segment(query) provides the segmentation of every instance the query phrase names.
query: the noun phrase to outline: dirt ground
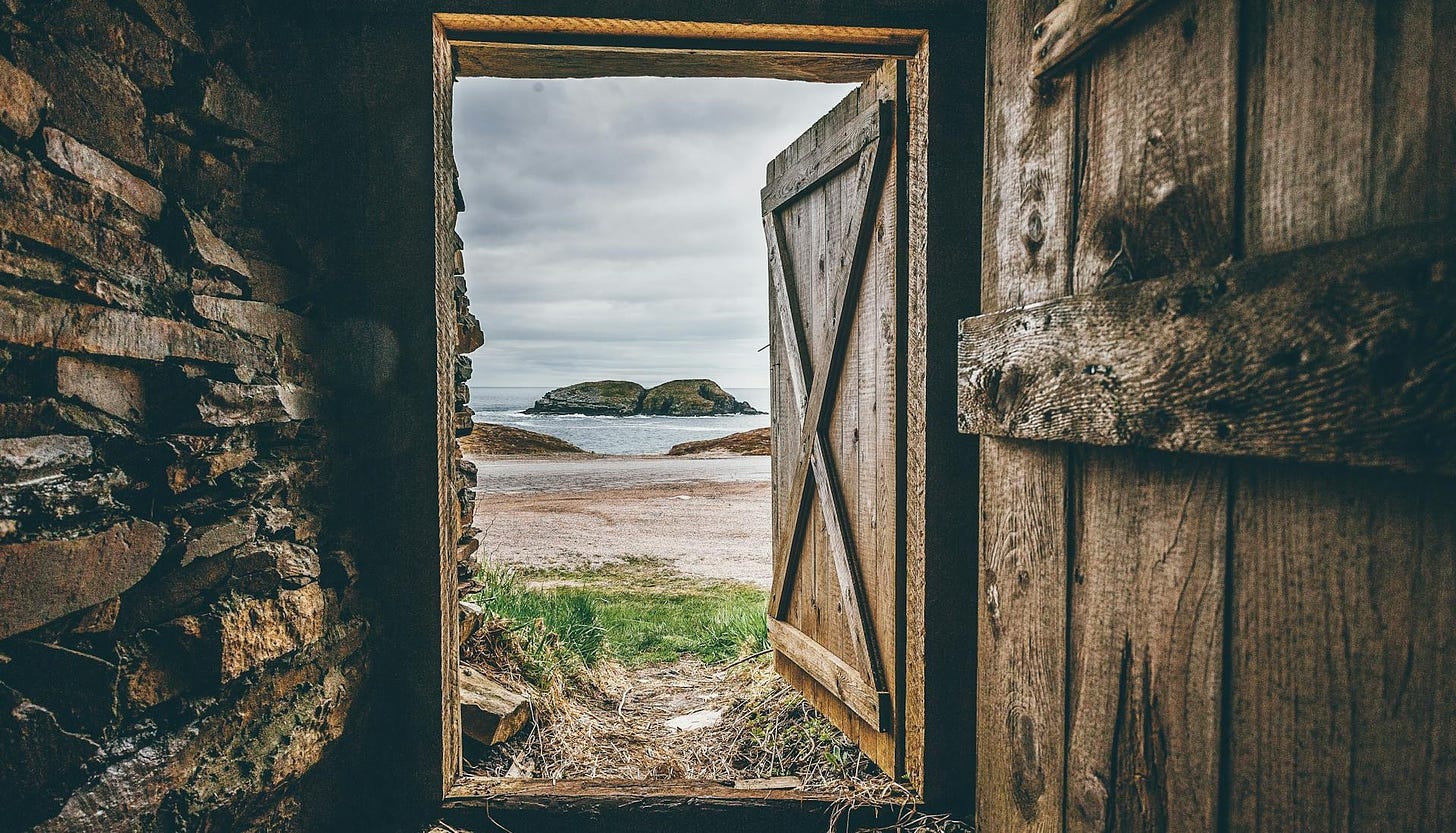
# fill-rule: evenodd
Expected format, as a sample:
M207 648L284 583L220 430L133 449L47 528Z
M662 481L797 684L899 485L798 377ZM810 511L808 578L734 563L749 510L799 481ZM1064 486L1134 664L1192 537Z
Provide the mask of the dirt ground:
M839 790L885 800L904 793L823 718L811 714L801 698L776 675L766 652L710 666L689 655L671 663L625 668L613 661L591 671L592 683L561 696L538 690L534 696L532 729L489 750L471 749L466 770L475 775L550 778L687 778L727 781L791 773L803 787ZM479 470L476 520L487 557L492 563L541 570L571 570L644 559L691 576L742 581L767 590L771 580L771 492L768 457L642 457L583 455L472 457Z
M771 577L770 485L766 458L650 458L595 456L569 459L473 457L480 471L476 519L488 559L501 564L551 569L598 566L637 556L662 561L687 574L716 579L733 579L768 589Z

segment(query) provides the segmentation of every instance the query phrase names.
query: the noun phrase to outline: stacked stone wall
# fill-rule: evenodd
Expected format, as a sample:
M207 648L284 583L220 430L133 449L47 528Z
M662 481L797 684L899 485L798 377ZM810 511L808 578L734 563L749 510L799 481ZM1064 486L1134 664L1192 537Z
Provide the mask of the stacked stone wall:
M335 756L369 678L370 614L359 596L354 541L339 518L330 429L346 406L331 393L340 370L327 362L329 293L339 291L338 240L307 187L329 169L308 126L318 121L306 75L307 32L275 7L191 0L0 0L0 830L97 830L308 829L297 783Z

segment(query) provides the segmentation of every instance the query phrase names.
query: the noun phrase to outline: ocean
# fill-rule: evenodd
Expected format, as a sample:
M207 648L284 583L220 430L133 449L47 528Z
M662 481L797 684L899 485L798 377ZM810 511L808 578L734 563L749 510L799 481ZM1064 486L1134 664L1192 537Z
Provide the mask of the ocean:
M607 454L663 454L672 446L687 441L712 438L768 426L770 419L769 414L690 417L641 416L625 417L521 413L547 391L541 388L490 387L470 385L470 406L475 412L475 421L507 425L558 437L589 451ZM769 389L740 388L727 390L736 398L748 401L754 408L767 412L769 404Z

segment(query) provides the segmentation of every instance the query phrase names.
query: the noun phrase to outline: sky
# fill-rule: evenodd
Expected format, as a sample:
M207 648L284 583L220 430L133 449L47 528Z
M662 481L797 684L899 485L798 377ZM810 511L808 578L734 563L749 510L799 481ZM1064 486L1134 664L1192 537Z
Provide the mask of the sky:
M759 195L766 164L849 92L851 86L755 79L681 79L635 78L548 80L472 78L457 82L454 97L454 147L466 209L456 224L463 241L471 309L482 322L486 344L473 354L473 385L552 388L583 380L624 379L652 385L675 378L709 377L729 388L768 388L768 311L768 280Z

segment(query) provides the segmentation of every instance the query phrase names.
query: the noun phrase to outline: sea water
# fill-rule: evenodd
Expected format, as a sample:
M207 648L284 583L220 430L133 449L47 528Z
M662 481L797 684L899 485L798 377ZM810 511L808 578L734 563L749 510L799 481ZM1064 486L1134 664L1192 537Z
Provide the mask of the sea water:
M592 452L610 454L663 454L675 444L694 440L709 439L768 426L770 419L767 414L682 417L640 415L624 417L563 414L528 414L522 413L547 391L541 388L486 387L470 385L470 406L475 412L475 421L507 425L557 437ZM740 388L727 390L731 395L761 411L768 411L769 393L767 389Z

